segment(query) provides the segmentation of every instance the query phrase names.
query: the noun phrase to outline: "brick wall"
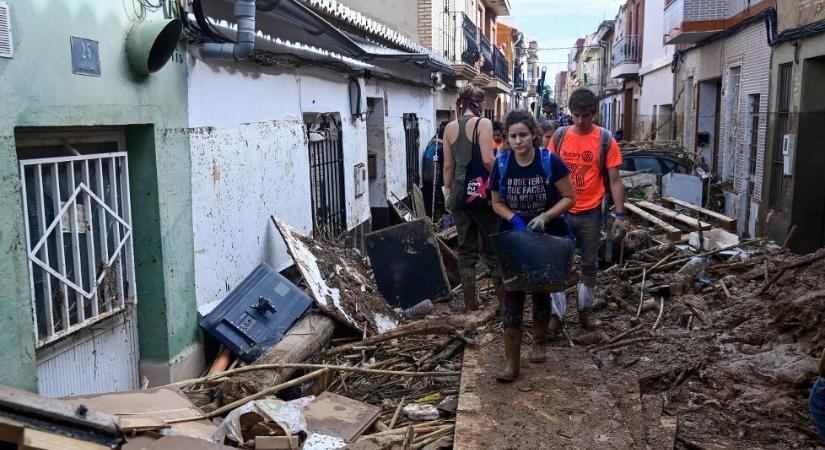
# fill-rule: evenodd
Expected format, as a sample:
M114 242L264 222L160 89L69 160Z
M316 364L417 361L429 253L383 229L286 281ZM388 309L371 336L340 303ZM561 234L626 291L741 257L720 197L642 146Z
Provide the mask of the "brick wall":
M741 2L743 0L684 0L684 21L714 20L729 18L729 9L731 3Z

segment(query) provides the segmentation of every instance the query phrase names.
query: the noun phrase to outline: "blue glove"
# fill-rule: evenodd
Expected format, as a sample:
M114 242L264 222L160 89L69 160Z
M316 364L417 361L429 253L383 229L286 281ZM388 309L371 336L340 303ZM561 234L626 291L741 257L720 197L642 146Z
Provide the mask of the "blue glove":
M510 219L510 223L512 224L514 230L517 231L526 231L527 229L527 225L521 216L517 214L516 214Z

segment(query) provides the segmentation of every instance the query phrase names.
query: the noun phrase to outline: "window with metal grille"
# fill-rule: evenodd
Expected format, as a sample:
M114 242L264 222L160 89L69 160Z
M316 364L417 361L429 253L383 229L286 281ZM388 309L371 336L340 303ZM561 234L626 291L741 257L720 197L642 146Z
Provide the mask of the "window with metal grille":
M420 169L419 156L420 138L419 123L416 113L406 113L403 117L405 134L407 171L407 189L409 193L412 189L413 185L418 185L420 180Z
M19 165L23 193L30 281L37 346L41 347L116 314L136 304L128 176L127 155L122 149L122 135L116 133L112 135L82 135L74 139L67 136L18 139Z
M317 120L306 123L307 130L310 171L311 194L313 217L313 229L316 237L337 238L346 232L346 211L344 173L344 164L342 134L340 123L336 118L330 115L321 115Z
M770 171L771 175L769 203L772 208L781 209L782 205L782 197L784 193L784 165L782 151L783 138L789 132L790 122L790 102L792 93L793 75L793 63L787 63L779 65L776 125L775 129Z
M760 123L760 119L759 115L760 111L760 94L752 94L748 96L748 108L750 120L748 134L749 138L748 142L749 150L749 173L748 178L749 182L748 189L748 193L752 196L757 195L755 191L755 184L757 165L758 139L758 134Z

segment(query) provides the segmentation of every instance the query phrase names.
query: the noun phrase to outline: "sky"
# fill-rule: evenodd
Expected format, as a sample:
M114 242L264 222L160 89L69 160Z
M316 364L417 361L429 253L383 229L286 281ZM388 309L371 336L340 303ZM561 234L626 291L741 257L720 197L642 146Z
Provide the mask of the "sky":
M604 20L615 19L618 9L626 0L510 0L511 16L499 18L504 22L515 26L529 39L536 39L541 49L565 48L561 50L540 50L539 55L540 64L547 67L547 78L549 86L553 86L555 74L566 69L567 56L578 38L594 32L599 24Z

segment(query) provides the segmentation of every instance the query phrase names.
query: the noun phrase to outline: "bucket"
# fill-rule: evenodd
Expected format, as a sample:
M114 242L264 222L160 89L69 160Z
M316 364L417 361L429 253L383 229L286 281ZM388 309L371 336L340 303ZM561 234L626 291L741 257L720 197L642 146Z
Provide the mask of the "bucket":
M544 233L513 231L506 231L491 236L502 275L504 288L508 290L520 290L532 292L555 292L565 289L571 271L574 248L573 241L567 238L555 236Z

